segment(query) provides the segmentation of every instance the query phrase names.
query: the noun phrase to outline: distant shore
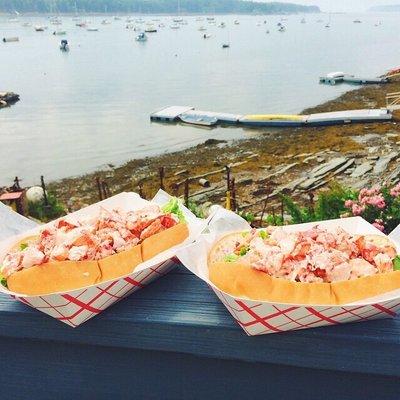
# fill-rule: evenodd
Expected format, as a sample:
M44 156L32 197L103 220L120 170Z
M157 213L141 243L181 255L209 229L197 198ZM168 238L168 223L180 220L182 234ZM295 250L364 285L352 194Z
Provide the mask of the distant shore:
M139 186L147 198L151 198L160 187L159 168L164 167L165 172L164 185L166 190L177 195L183 195L183 184L179 185L185 178L208 174L209 188L202 187L195 178L191 180L190 191L193 201L201 203L207 202L224 203L226 182L224 173L220 172L225 165L233 164L231 173L236 178L238 202L241 208L257 213L260 209L259 199L271 190L277 193L282 190L289 191L295 198L305 201L310 190L323 190L333 179L351 187L359 187L381 182L386 179L392 179L398 169L397 156L400 152L400 126L396 114L394 120L386 123L360 124L312 128L291 128L262 130L256 137L227 142L216 139L184 150L152 157L131 160L123 165L84 175L51 182L49 188L71 211L99 200L96 184L96 177L106 182L112 194L124 191L138 191ZM335 99L303 111L303 113L336 111L349 109L376 108L385 106L385 93L400 91L400 81L395 81L381 86L368 86L349 91ZM328 172L319 179L315 171L321 165L325 165ZM335 163L339 164L338 168L329 168Z

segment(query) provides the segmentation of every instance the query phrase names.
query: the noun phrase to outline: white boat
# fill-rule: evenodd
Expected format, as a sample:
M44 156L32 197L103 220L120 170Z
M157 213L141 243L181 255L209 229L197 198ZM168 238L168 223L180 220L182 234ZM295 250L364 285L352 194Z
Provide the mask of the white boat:
M145 42L147 41L147 37L145 33L141 32L143 33L140 33L140 34L136 36L135 40L139 42Z
M180 26L178 24L174 24L169 27L172 29L180 29Z
M127 17L126 21L127 23L131 23L135 21L134 20L132 17Z
M230 48L230 44L228 43L224 43L223 45L222 43L222 48Z
M80 22L75 24L77 25L75 26L83 28L87 27L87 23L85 22Z
M157 30L154 26L150 25L145 29L146 34L147 33L156 33L157 31Z
M208 29L203 26L200 26L198 29L198 31L205 31Z
M234 23L235 25L239 25L240 24L239 20L235 20Z
M174 19L173 17L173 22L178 23L179 23L183 22L183 18L179 17L175 17Z
M104 19L101 23L102 25L106 25L111 24L111 21L110 21L106 19Z
M22 27L30 27L33 25L31 23L27 22L26 22L22 24Z
M226 26L225 22L221 22L218 26L220 28L225 28Z
M126 29L134 29L134 25L131 23L129 23L126 25Z
M213 21L216 19L213 17L207 17L206 19L209 21Z
M198 17L197 16L196 21L202 21L205 19L202 17Z
M164 23L160 23L158 26L161 28L164 28L165 26L165 24Z
M19 40L19 38L17 37L5 37L1 40L5 43L10 42L18 42Z
M8 22L12 23L16 23L20 21L19 20L18 18L12 18L8 19Z
M281 25L280 25L278 29L279 32L285 32L286 30L285 26Z
M53 35L57 36L61 36L66 35L66 31L62 30L56 30L58 31L54 31L53 34Z
M91 27L87 28L87 31L91 32L95 32L99 31L99 28L94 27Z
M210 34L204 34L203 37L205 39L211 38L212 35Z
M34 28L36 32L44 32L47 28L48 27L42 26L35 26Z
M358 19L357 19L352 22L354 23L358 23L358 24L362 23L362 21Z
M261 26L261 22L257 22L256 26Z

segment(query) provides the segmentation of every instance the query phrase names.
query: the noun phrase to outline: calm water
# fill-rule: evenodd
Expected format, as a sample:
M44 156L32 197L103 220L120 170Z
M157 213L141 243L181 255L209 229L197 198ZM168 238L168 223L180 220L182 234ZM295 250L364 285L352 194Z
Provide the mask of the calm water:
M233 139L257 134L261 131L226 128L207 130L184 126L150 124L148 115L156 109L169 105L190 105L207 110L240 113L293 113L335 97L350 87L343 85L329 87L317 84L319 75L335 70L364 75L376 75L400 64L400 48L398 44L398 27L400 14L363 14L357 15L331 15L331 29L324 28L325 23L316 23L318 19L328 20L328 15L308 15L305 24L300 24L301 16L289 16L286 22L287 32L277 32L278 16L220 16L215 20L226 22L226 28L222 29L187 16L188 24L177 30L170 29L171 17L158 17L167 26L150 35L146 43L134 42L135 32L126 29L125 17L108 25L101 25L102 17L86 17L100 31L90 32L76 26L71 17L63 17L63 26L53 26L45 17L19 18L19 22L9 22L6 18L0 19L0 36L19 36L21 42L0 44L0 91L9 90L21 94L21 101L11 108L0 110L0 184L10 184L15 174L24 179L24 185L36 182L42 173L48 180L88 172L107 163L120 164L130 159L181 149L213 137ZM66 30L71 49L70 53L62 53L58 46L62 37L50 35L56 29ZM197 28L205 25L212 37L205 41ZM36 33L33 27L37 24L49 25L48 31ZM231 44L230 50L220 48L225 41ZM32 22L32 27L22 27L22 22ZM356 18L362 19L362 24L351 23ZM268 24L256 26L266 18ZM232 24L235 19L240 19L240 25ZM142 17L147 21L156 17ZM382 20L382 26L373 25Z

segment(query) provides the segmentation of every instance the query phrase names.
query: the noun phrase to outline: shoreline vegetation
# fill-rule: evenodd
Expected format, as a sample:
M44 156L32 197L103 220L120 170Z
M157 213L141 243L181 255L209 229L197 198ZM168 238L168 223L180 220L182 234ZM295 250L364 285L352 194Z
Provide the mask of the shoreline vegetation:
M135 159L116 167L111 165L105 170L51 182L47 187L71 212L99 200L99 187L105 187L108 194L116 194L122 191L133 191L141 193L150 200L161 186L172 195L185 197L185 180L189 179L189 200L197 205L226 204L227 179L225 166L230 166L230 178L235 178L236 207L241 212L258 216L263 212L269 214L279 214L283 193L302 205L308 205L311 197L317 199L320 194L337 184L357 190L379 184L391 185L398 182L400 175L400 166L397 161L400 150L400 115L395 113L391 122L308 128L263 129L255 137L228 142L214 139L184 150L141 159ZM350 109L385 107L385 93L400 91L400 81L394 80L383 86L367 86L347 92L335 99L303 111L303 113L336 111ZM263 205L268 198L268 209Z
M65 0L43 0L39 1L25 0L0 0L0 12L19 13L33 12L42 13L66 13L70 12L79 13L95 12L118 13L131 13L148 14L167 13L190 14L200 13L205 14L216 14L237 13L242 14L251 13L277 14L310 13L317 13L321 11L318 6L307 6L291 3L270 2L266 3L257 1L231 0L179 0L175 1L167 0L121 0L117 2L113 0L79 0L75 1Z

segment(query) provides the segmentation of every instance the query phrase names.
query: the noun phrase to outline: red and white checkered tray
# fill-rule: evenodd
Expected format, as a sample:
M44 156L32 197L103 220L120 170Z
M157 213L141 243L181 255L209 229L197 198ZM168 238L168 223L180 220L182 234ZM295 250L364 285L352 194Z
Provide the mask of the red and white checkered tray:
M183 243L162 253L137 267L133 273L115 280L105 282L76 290L40 296L28 296L14 293L9 291L0 285L0 292L10 295L17 300L49 315L73 327L80 325L103 311L110 306L134 292L146 286L171 270L174 266L173 258L179 248L194 241L203 230L206 223L196 217L187 209L181 206L187 220L190 234L188 239ZM116 208L127 210L133 210L142 208L150 203L135 193L122 193L71 214L72 218L89 217L98 213L100 207L110 210ZM35 234L46 225L43 225L8 239L0 243L0 261L12 245L20 239ZM151 202L161 205L166 204L171 196L160 190Z
M282 304L235 297L218 289L208 278L207 254L217 239L230 232L250 229L248 223L235 214L225 210L218 210L209 224L209 233L203 235L193 244L179 250L177 256L186 267L209 285L237 322L249 336L273 333L360 321L394 317L400 309L400 289L383 295L349 304L337 306L333 305L318 305ZM319 222L319 226L330 227L340 226L348 232L354 234L383 234L359 216L351 218ZM285 227L288 231L303 230L316 223L308 224L293 225ZM397 245L396 233L391 238Z

